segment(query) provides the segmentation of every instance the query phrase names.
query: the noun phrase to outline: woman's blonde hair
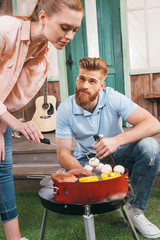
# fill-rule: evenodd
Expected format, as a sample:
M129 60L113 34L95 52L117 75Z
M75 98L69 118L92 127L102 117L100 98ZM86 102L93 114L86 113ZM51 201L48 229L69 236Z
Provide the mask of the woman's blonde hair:
M103 75L106 77L108 73L108 71L109 71L107 67L108 65L103 59L99 57L100 58L93 57L95 58L86 57L79 60L79 68L87 69L88 70L95 71L97 70L102 71Z
M36 5L32 13L29 17L26 18L29 20L35 22L39 20L39 13L41 10L45 10L44 11L48 17L52 16L53 14L58 12L61 11L62 6L64 6L64 5L71 9L78 11L83 11L83 9L82 5L81 0L38 0Z

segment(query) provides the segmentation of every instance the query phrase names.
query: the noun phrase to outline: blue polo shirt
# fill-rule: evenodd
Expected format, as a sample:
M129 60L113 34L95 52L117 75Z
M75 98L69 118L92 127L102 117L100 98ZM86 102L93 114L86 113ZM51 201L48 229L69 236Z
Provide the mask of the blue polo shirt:
M121 94L110 87L105 87L99 94L98 103L93 113L91 113L76 104L75 95L71 96L59 105L56 118L56 137L64 139L71 139L73 136L76 140L77 146L77 150L84 152L92 151L96 152L93 148L95 141L93 137L94 134L102 134L106 137L112 137L123 132L122 125L122 117L125 121L139 106L136 104L127 97ZM85 156L79 153L75 152L74 154L77 159Z

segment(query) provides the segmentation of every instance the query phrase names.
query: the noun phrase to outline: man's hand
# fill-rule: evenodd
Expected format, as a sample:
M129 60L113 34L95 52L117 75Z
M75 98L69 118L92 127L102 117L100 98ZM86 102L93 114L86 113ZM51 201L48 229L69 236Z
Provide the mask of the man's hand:
M40 143L40 138L42 139L44 138L42 134L36 125L33 121L29 121L24 123L19 121L18 124L14 125L12 129L22 133L27 139L29 142Z
M4 162L5 156L5 148L4 137L2 133L0 133L0 163L2 159Z
M96 150L97 154L97 156L100 160L111 154L116 151L119 147L119 144L116 138L117 137L108 138L100 137L100 140L97 144L96 142L93 148Z

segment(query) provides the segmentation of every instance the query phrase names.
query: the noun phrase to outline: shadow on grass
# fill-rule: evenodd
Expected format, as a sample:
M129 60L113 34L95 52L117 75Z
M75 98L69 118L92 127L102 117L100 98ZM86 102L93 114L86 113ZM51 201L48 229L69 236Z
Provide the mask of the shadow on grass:
M17 206L19 215L19 220L21 232L22 236L26 236L30 240L38 240L40 235L41 224L43 213L43 208L40 202L40 200L36 191L28 191L16 191ZM82 216L75 216L59 214L57 213L49 212L48 222L45 240L86 240L85 234L84 225ZM95 224L96 240L133 240L132 234L129 227L124 221L119 211L115 211L107 213L94 216ZM146 212L145 214L149 220L155 224L160 227L160 189L157 188L153 188L148 202ZM0 239L5 240L2 224L0 226ZM141 240L146 239L140 235L139 236Z

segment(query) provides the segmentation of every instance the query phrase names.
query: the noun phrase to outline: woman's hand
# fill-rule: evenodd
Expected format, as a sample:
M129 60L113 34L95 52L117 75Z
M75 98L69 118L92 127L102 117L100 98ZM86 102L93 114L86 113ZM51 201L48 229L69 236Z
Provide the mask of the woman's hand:
M40 143L40 138L42 139L44 138L42 134L36 125L32 120L27 122L22 122L17 119L11 114L7 111L0 116L2 122L6 124L5 125L10 127L11 129L22 133L27 139L30 142Z
M42 139L44 138L42 134L34 122L32 120L24 123L19 121L19 123L15 125L12 129L22 133L27 139L29 142L40 143L40 138Z
M0 163L2 159L3 162L5 158L5 148L4 137L3 133L0 132Z

